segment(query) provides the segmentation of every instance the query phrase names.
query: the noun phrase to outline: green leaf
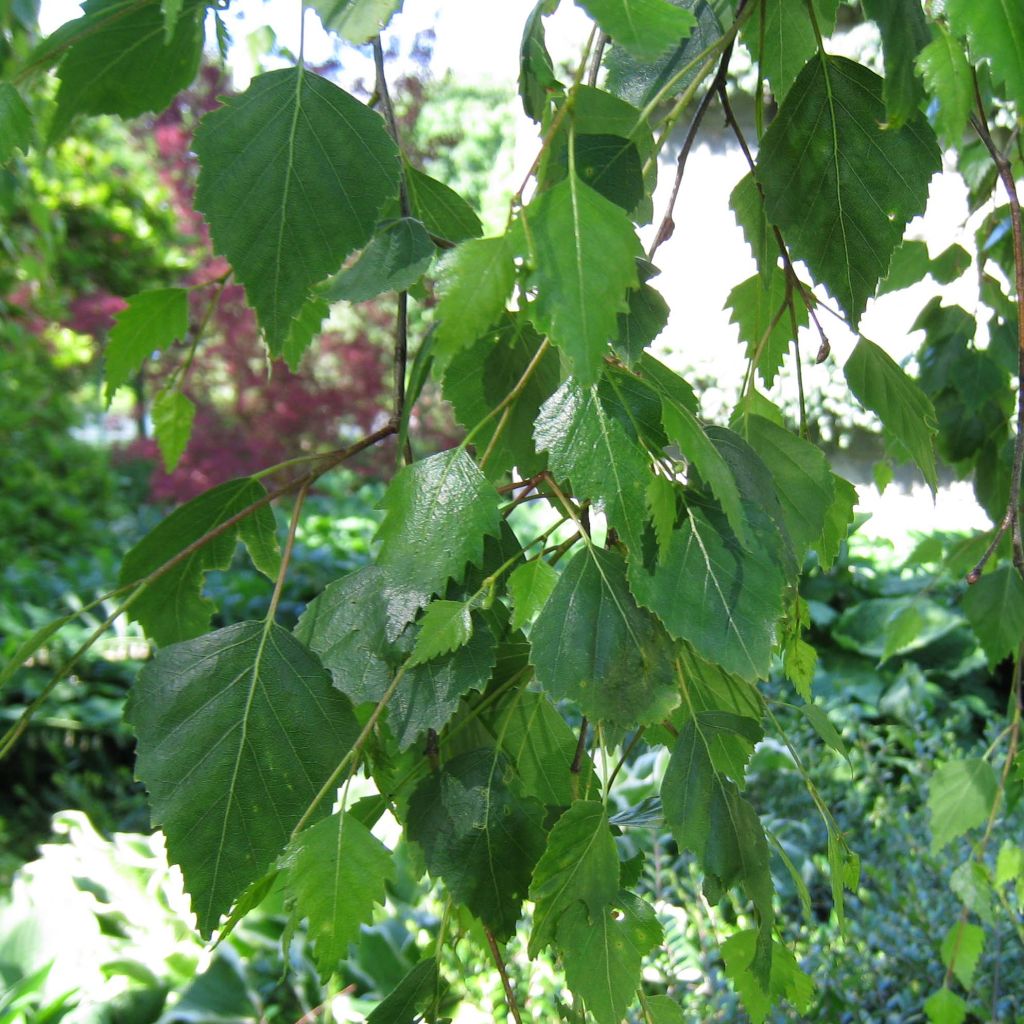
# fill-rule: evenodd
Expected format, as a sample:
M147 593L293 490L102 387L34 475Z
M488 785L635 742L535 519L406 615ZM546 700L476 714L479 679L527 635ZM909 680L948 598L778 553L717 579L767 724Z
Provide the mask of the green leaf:
M924 94L914 75L914 60L932 37L919 0L864 0L864 13L877 23L882 38L885 72L883 92L888 119L887 128L898 128L916 111Z
M678 484L660 475L651 475L646 492L646 500L658 545L659 561L663 558L668 549L678 512L677 503Z
M730 205L752 251L762 282L770 285L773 273L778 267L780 254L777 240L764 212L764 200L752 172L745 175L735 187L730 197Z
M632 290L627 295L629 311L617 315L618 331L613 343L616 350L629 366L635 366L639 361L646 347L656 339L667 325L669 314L668 304L657 290L643 282L638 289Z
M756 5L751 17L743 25L741 37L755 61L759 61L761 73L768 79L777 102L782 102L802 69L818 48L814 27L807 12L806 0L765 0ZM826 37L832 33L835 22L838 0L814 0L815 13L821 33Z
M165 471L170 474L176 467L189 441L196 410L193 402L179 390L160 390L153 403L152 414L155 437L161 452Z
M558 352L549 347L537 358L543 340L522 316L506 316L495 330L487 332L452 358L444 374L443 395L454 407L458 421L474 433L473 439L479 451L491 451L483 472L493 481L515 467L526 477L546 468L546 457L538 454L533 443L533 430L541 405L558 386L561 378ZM526 383L508 408L509 415L496 442L490 447L501 416L489 416L517 386L535 358L537 360Z
M551 13L557 4L547 0L538 0L525 22L520 49L519 92L526 115L535 122L541 122L552 94L561 89L550 55L547 50L543 21L543 17Z
M664 100L670 100L685 90L698 75L700 61L694 60L722 37L722 26L712 6L702 0L671 0L675 5L694 14L696 22L686 37L662 55L651 61L638 59L621 45L614 45L605 60L607 71L606 86L610 91L638 108L646 108L671 83L664 95ZM687 73L680 75L688 67Z
M287 845L291 832L358 735L359 728L347 699L333 688L323 667L290 633L275 624L244 622L162 650L141 672L129 696L125 714L138 736L137 775L149 790L153 824L164 829L170 861L181 866L201 933L207 938L234 901L250 883L261 877Z
M202 52L205 4L189 0L179 17L170 41L165 43L165 21L159 0L133 3L128 0L88 0L82 5L83 17L64 27L63 34L71 38L57 75L60 79L56 109L50 127L51 141L63 137L75 115L116 114L126 118L163 110L194 79Z
M117 388L131 380L155 350L168 348L175 340L184 339L188 328L188 292L180 288L168 288L142 292L129 298L127 307L117 315L104 353L105 363L106 402L109 406Z
M183 0L161 0L161 4L164 17L164 38L165 44L169 44L173 38L175 28L180 17L183 5Z
M480 236L484 229L475 211L460 195L443 183L406 163L405 170L405 180L412 212L423 224L427 231L436 238L455 243Z
M905 373L886 352L862 336L843 369L848 385L862 405L879 416L886 430L891 433L906 447L934 494L938 485L933 447L933 440L937 432L937 422L932 404L916 382Z
M568 908L558 924L557 942L562 951L567 985L574 995L581 996L586 1008L598 1024L620 1024L640 985L643 957L662 942L662 930L653 910L646 902L624 892L619 901L591 918L582 902L576 902Z
M575 496L600 502L610 525L617 529L631 552L641 549L646 512L646 489L651 476L649 456L627 435L617 419L612 418L602 401L597 385L586 387L570 376L540 409L534 434L537 449L548 453L549 469L562 481L571 480Z
M496 639L487 622L477 616L470 629L471 637L464 645L450 655L435 658L408 668L388 706L388 723L402 750L407 749L429 729L441 730L455 714L462 697L472 690L483 690L490 679L496 664Z
M408 290L419 280L430 265L435 249L424 227L418 220L402 218L385 225L376 233L355 263L338 274L319 290L322 296L330 302L342 301L357 302L367 301L385 292Z
M630 563L630 584L639 603L654 612L673 636L690 642L703 657L750 681L767 677L775 635L775 624L782 611L783 573L756 541L750 551L742 550L724 523L717 525L697 508L689 508L686 519L674 533L663 562L650 571L644 565Z
M974 102L972 70L962 46L940 22L932 25L933 39L917 56L916 66L926 88L938 101L938 110L935 115L938 132L948 143L957 146L962 140Z
M362 567L329 585L307 608L300 618L295 630L296 637L320 657L324 665L331 673L335 686L349 697L355 705L379 701L388 687L398 667L406 656L406 649L395 642L415 613L415 608L404 615L400 613L402 602L392 600L390 576L377 566L371 565Z
M16 149L21 149L23 153L27 153L33 139L33 133L31 112L13 85L6 83L0 83L0 166L7 163Z
M627 214L571 173L565 179L533 200L523 213L532 243L534 267L529 284L537 289L537 299L530 311L539 329L548 334L552 342L565 350L572 362L576 378L585 388L599 379L610 339L617 335L617 314L629 312L627 292L640 286L635 262L642 251Z
M668 996L658 995L647 998L647 1011L650 1017L651 1024L686 1024L686 1018L680 1005Z
M386 897L385 883L394 881L396 872L392 854L354 815L340 811L300 832L292 841L284 857L289 889L295 901L296 917L309 919L309 939L313 941L315 961L323 976L333 972L348 955L350 943L358 941L361 924L370 922L375 904L384 905Z
M844 742L840 734L831 721L826 711L817 705L808 703L800 706L800 710L817 734L827 746L849 761L849 756Z
M962 998L944 986L932 995L925 1003L923 1008L928 1018L929 1024L963 1024L967 1016L967 1006Z
M973 983L975 971L984 946L985 932L981 927L959 920L947 933L941 945L941 954L942 960L947 969L952 971L962 986L969 991Z
M503 714L496 731L503 749L515 764L523 791L548 806L565 807L573 801L573 781L570 769L576 753L577 738L559 713L545 695L520 689ZM583 756L577 778L577 785L582 793L594 782L594 772L589 756Z
M1024 8L1010 0L947 0L945 11L953 32L968 39L973 59L984 58L990 62L993 78L1005 84L1008 96L1020 109L1024 108Z
M402 580L406 590L423 604L431 596L442 591L449 579L462 580L467 563L479 565L483 556L484 535L498 536L502 520L498 508L499 496L465 451L456 448L430 457L403 468L391 483L381 503L387 514L376 535L381 544L377 563Z
M746 355L760 375L766 387L771 387L794 339L793 321L798 326L807 326L807 310L802 302L791 297L787 284L787 275L780 267L771 267L767 282L758 273L735 287L726 301L733 312L729 321L738 325L740 340L746 345Z
M735 478L730 467L708 436L695 415L686 407L674 402L663 401L662 419L667 435L680 449L684 457L690 461L710 487L713 494L720 504L732 530L745 548L750 546L751 538Z
M605 721L627 727L658 722L680 701L673 662L674 644L653 615L637 606L627 586L624 560L619 553L589 547L579 552L567 566L531 633L531 657L539 684L556 700L573 699L592 722Z
M991 812L997 793L997 782L991 765L979 757L948 762L937 769L931 780L928 805L931 816L932 839L931 850L936 853L953 840L984 823Z
M810 701L815 668L817 663L817 650L797 635L786 642L784 649L784 673L793 684L800 696L806 701Z
M949 877L949 888L970 912L974 913L985 924L991 926L996 923L995 910L995 893L987 865L969 858L956 867Z
M196 208L206 215L216 249L227 257L256 311L272 355L280 354L294 319L307 300L311 287L338 269L345 257L370 239L381 207L398 190L399 154L380 116L338 87L302 67L274 71L254 77L248 89L202 119L192 143L201 165L195 198Z
M513 612L510 625L513 630L521 628L532 620L548 599L558 580L558 574L548 563L538 557L517 567L508 578L507 587L512 603Z
M536 903L528 951L531 959L554 940L557 926L564 913L578 901L584 902L591 918L595 918L614 902L619 892L619 860L604 806L600 801L579 800L573 803L549 831L546 849L534 869L528 897Z
M1019 572L1012 565L1004 565L985 575L968 589L963 599L963 609L985 651L990 668L995 668L1003 659L1017 651L1024 636L1024 583Z
M358 45L368 43L386 28L394 14L402 9L403 0L311 0L311 5L320 17L325 29L335 32L350 42Z
M303 356L315 337L319 333L324 320L330 312L329 304L321 297L314 293L302 306L291 323L287 338L283 344L281 354L292 373L297 373Z
M854 521L854 510L859 500L856 490L853 485L843 478L833 474L833 484L835 492L835 498L827 513L821 536L814 545L818 553L820 565L824 571L830 569L838 554L842 541L846 539L850 527Z
M473 625L469 606L464 602L441 600L435 600L428 605L420 622L420 628L411 654L407 663L410 668L454 651L467 644L473 635Z
M997 887L1024 878L1024 848L1017 846L1007 838L1002 844L998 854L994 880Z
M366 1024L413 1024L419 1018L419 1014L435 1000L439 985L439 975L436 958L429 957L420 961L406 975L397 986L366 1018Z
M667 0L577 0L608 36L638 58L644 60L657 58L688 35L696 23L696 19L690 11L674 5Z
M435 344L435 360L438 373L442 373L456 354L473 343L499 320L511 293L515 278L514 251L507 234L490 238L472 239L457 246L441 265L439 281L441 296L437 309L438 323Z
M808 441L760 416L752 415L745 419L746 439L762 459L772 475L782 508L783 521L790 537L799 552L818 543L826 522L827 516L835 499L834 478L825 455Z
M645 196L643 166L636 144L620 136L606 133L598 134L585 134L576 132L574 151L576 172L579 178L601 195L628 212L636 208Z
M279 565L275 518L267 503L209 542L198 547L147 587L143 594L130 606L130 616L142 624L148 635L160 646L199 636L208 630L214 605L200 594L205 572L229 567L238 539L246 544L256 567L271 579L276 576ZM266 497L266 490L253 478L245 477L215 487L175 510L126 554L118 580L122 586L140 580L219 526Z
M469 908L500 940L510 937L514 931L535 865L544 851L545 835L541 822L544 813L540 804L517 796L507 784L510 765L502 755L489 750L476 750L447 762L439 773L426 778L411 796L407 829L410 838L422 847L430 874L441 879L456 900Z
M756 173L764 190L767 217L782 230L794 257L804 260L817 280L828 287L855 327L911 218L924 211L930 178L941 166L940 152L932 131L921 114L915 114L900 128L881 129L886 117L881 79L863 66L845 58L824 56L810 62L798 77L776 117L764 135Z
M719 948L725 963L725 973L732 983L753 1024L764 1024L773 1005L786 998L802 1016L810 1009L814 993L813 979L801 970L792 952L781 943L772 941L771 971L767 988L751 969L757 950L758 934L754 929L732 934Z

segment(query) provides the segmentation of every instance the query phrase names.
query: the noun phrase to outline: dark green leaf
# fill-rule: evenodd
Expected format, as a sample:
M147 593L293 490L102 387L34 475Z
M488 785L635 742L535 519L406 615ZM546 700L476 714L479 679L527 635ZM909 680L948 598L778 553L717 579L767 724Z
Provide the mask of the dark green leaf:
M538 122L542 121L552 94L561 88L554 70L553 64L546 45L543 17L551 13L557 4L549 0L538 0L525 23L520 50L519 93L527 117Z
M838 555L841 543L846 539L850 526L854 520L854 510L859 500L855 487L843 478L833 474L833 485L835 492L835 498L827 513L821 536L814 546L817 550L821 567L827 571L832 565Z
M658 543L659 562L667 552L678 513L678 498L680 491L679 484L660 475L652 475L646 491L646 501L655 535Z
M931 34L919 0L864 0L864 13L877 23L882 38L885 72L883 91L889 128L898 128L916 111L923 96L923 92L914 74L914 62L919 53L930 42Z
M289 889L294 898L296 915L309 920L309 938L313 941L316 962L323 976L333 972L348 955L350 943L358 940L360 924L370 922L375 904L383 905L386 897L385 883L395 880L395 866L391 853L353 814L338 812L299 833L292 841L285 855Z
M316 11L326 29L337 33L353 44L366 44L386 28L394 14L402 8L403 0L312 0L310 5Z
M763 197L752 172L745 175L735 187L730 197L730 205L751 249L762 281L770 284L773 273L778 267L780 254L777 240L765 216Z
M443 183L407 164L405 168L405 180L412 212L421 221L428 232L435 237L453 243L480 236L484 229L475 211L460 195Z
M854 394L865 407L878 415L887 431L891 432L905 447L920 469L926 481L934 492L938 485L932 440L938 429L932 404L916 383L879 347L862 336L844 367L846 380Z
M730 293L726 303L733 311L730 322L738 325L740 340L745 344L747 358L751 361L767 387L771 387L794 338L794 320L797 327L807 325L807 308L797 295L791 293L787 283L787 275L781 268L772 265L766 279L758 274L737 285Z
M577 800L559 819L549 833L546 848L534 871L528 895L536 904L528 954L532 958L554 940L557 926L564 913L578 901L584 902L591 917L595 918L614 902L619 892L619 861L604 806L600 801Z
M324 320L330 312L329 305L323 298L314 293L302 306L290 326L288 336L283 345L281 354L292 372L297 372L303 356L315 337L319 333Z
M613 40L641 60L650 60L660 56L688 35L697 21L690 11L674 5L667 0L579 0L579 2Z
M616 552L589 547L579 552L567 566L531 633L531 658L539 683L555 700L572 699L591 721L605 721L628 727L660 721L680 701L673 662L674 644L653 615L637 606L626 583L624 558Z
M402 218L385 225L376 233L355 263L338 274L320 289L322 296L330 302L342 301L361 302L374 298L384 292L408 290L420 279L428 267L436 250L421 222L410 218Z
M938 130L945 141L953 145L961 144L974 102L972 70L961 44L942 24L937 22L932 25L933 38L917 57L917 69L928 92L938 100L939 107L935 116Z
M442 878L454 898L469 908L501 940L514 933L535 864L544 851L545 836L541 823L543 812L541 804L519 797L507 784L511 766L502 755L489 750L477 750L460 756L446 763L439 774L430 776L419 785L409 801L408 836L422 847L430 874Z
M165 23L159 0L136 3L126 0L88 0L82 5L83 17L63 28L70 41L58 73L61 83L57 95L57 108L50 126L50 139L62 138L76 114L117 114L126 118L163 110L179 91L189 86L196 74L202 52L205 5L190 0L181 13L170 41L165 43Z
M143 292L131 297L126 308L118 314L105 351L105 367L106 399L108 407L117 388L131 380L154 350L167 348L176 340L184 339L188 328L188 294L185 289L169 288Z
M577 175L569 174L562 182L538 196L522 214L528 223L535 264L530 280L539 293L531 310L538 327L569 355L580 384L587 387L600 377L609 340L617 335L617 314L628 313L627 291L639 287L635 259L642 252L627 213L584 183Z
M618 332L612 343L629 367L636 365L647 346L658 337L668 323L669 307L661 294L648 284L642 283L638 289L631 290L627 296L628 312L617 315Z
M617 135L605 134L575 134L575 170L583 181L604 197L627 211L633 210L644 198L644 181L642 164L636 144Z
M649 456L627 435L618 421L610 416L601 400L598 386L585 387L570 377L540 409L534 434L537 450L547 452L550 469L562 481L571 480L575 496L600 502L611 526L617 529L631 552L641 549L646 512L646 488L651 477Z
M265 504L211 541L197 548L171 569L148 586L146 590L131 606L130 615L142 624L149 636L160 646L195 637L207 631L214 606L200 594L205 572L228 568L238 539L246 544L257 568L271 579L277 574L279 561L275 520L269 505ZM256 480L246 477L219 485L177 509L133 547L125 557L120 574L121 585L140 580L217 527L266 497L266 492Z
M881 79L863 66L844 58L823 56L810 62L797 79L764 137L756 171L765 193L767 217L782 230L794 256L804 260L817 280L827 286L855 327L910 219L924 210L931 175L940 169L940 153L932 131L921 114L913 115L900 129L882 129L886 116Z
M0 167L11 158L15 149L21 149L23 153L27 153L33 138L33 133L31 112L16 89L10 83L0 83Z
M963 599L963 608L985 651L991 669L1004 659L1018 650L1024 637L1024 583L1019 572L1012 565L1004 565L985 575L969 588Z
M419 1017L420 1012L430 1005L437 993L439 980L437 963L433 956L422 960L413 967L392 992L366 1017L366 1024L413 1024Z
M153 429L161 454L165 471L170 474L176 467L189 441L196 409L194 403L181 392L175 389L158 391L152 406Z
M228 258L258 316L272 354L279 354L313 285L337 270L346 256L369 240L382 205L397 191L399 176L398 151L379 115L325 79L300 67L273 71L254 78L246 92L204 117L195 133L193 144L201 165L195 201L208 220L215 247Z
M1005 83L1008 97L1017 104L1018 109L1024 108L1024 7L1012 0L947 0L945 12L952 30L969 41L973 59L985 58L990 62L993 76L997 81Z
M381 503L387 514L376 535L381 543L378 564L401 579L410 595L416 595L422 605L432 595L443 590L449 579L462 580L467 563L479 565L483 556L484 535L497 536L502 521L498 509L499 496L465 451L456 448L430 457L406 467L394 478Z
M153 824L165 830L170 861L181 866L202 934L207 937L246 886L260 877L284 849L291 832L358 735L359 728L347 699L330 685L329 675L289 632L274 624L248 621L162 650L144 667L130 695L125 715L138 736L137 774L150 792Z
M931 847L933 855L953 840L984 823L988 818L997 795L997 781L991 765L979 757L948 762L937 769L931 779L928 805L931 816L932 842Z

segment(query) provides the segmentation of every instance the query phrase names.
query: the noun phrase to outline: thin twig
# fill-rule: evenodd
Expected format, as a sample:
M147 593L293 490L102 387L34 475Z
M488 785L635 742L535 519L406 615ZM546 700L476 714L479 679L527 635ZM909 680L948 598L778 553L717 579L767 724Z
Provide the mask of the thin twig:
M517 1024L522 1024L522 1019L503 957L492 932L489 928L485 927L484 930L490 951L501 978L509 1011Z
M609 42L609 38L608 34L602 31L597 38L587 80L587 85L591 87L596 87L604 50Z
M586 747L586 742L589 724L588 719L584 716L581 721L579 737L573 759L570 766L570 772L575 775L579 775L582 764L582 760Z
M284 583L292 554L301 512L310 485L307 481L299 490L296 496L282 557L273 592L266 617L268 623L274 620L283 590Z

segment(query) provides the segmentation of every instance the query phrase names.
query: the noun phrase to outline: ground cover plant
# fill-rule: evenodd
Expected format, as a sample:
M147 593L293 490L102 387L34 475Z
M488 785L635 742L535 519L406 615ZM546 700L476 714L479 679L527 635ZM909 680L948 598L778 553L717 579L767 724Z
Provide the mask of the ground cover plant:
M182 503L124 555L117 589L18 640L0 682L57 648L61 630L102 605L105 617L56 666L0 738L0 756L12 756L35 715L113 622L136 621L157 651L133 680L124 715L137 743L136 771L172 863L180 866L200 937L224 939L266 900L307 931L311 959L325 979L337 973L377 908L425 874L440 885L440 913L368 1020L446 1020L462 999L457 957L486 955L511 1018L533 1016L529 963L558 970L550 1005L568 1021L683 1021L685 996L652 968L672 938L664 905L722 907L733 925L716 949L729 984L755 1021L783 999L804 1014L817 997L786 939L782 893L808 889L788 850L779 792L757 781L781 750L821 819L818 860L827 909L844 926L849 895L863 892L856 821L829 808L816 765L823 745L847 751L814 686L826 687L840 721L879 667L930 657L892 682L912 705L933 674L999 705L1002 722L980 750L914 745L889 700L892 736L928 765L929 855L970 840L952 881L960 905L942 917L938 972L913 1011L942 1024L985 1012L973 988L990 935L1019 937L1024 851L1009 824L1024 776L1020 751L1024 565L1020 518L1024 423L1024 249L1018 193L1024 12L999 1L844 5L834 0L580 0L593 25L572 68L555 67L544 37L559 0L540 0L523 27L520 86L523 114L537 124L537 158L510 201L503 231L486 236L471 205L420 166L395 111L380 34L399 2L313 3L326 27L374 54L376 87L364 101L303 61L261 74L198 121L188 148L198 161L194 198L224 269L124 295L104 353L107 393L130 384L156 353L183 353L152 399L152 422L165 465L185 455L196 415L187 380L227 290L242 288L272 360L299 367L333 306L393 295L390 409L338 448L301 451ZM838 613L819 591L853 524L856 492L811 440L800 366L832 359L826 319L835 315L855 330L876 292L965 271L960 254L933 260L904 230L923 209L945 148L987 216L978 243L979 312L931 303L921 313L916 377L863 335L842 368L853 399L877 416L889 459L912 462L934 491L939 457L972 482L994 528L918 556L958 580L955 612L928 586L897 587ZM221 12L196 1L90 0L82 17L37 43L19 11L6 12L0 155L15 176L25 154L56 144L99 115L159 115L194 81L210 12L223 44ZM749 365L728 424L704 423L693 387L647 350L686 284L656 277L688 155L712 108L730 124L751 165L730 199L758 267L729 297ZM310 595L293 629L284 601L306 499L329 474L369 450L394 461L371 559ZM217 623L206 575L230 569L240 542L273 591L259 617ZM880 32L884 75L828 49L838 16L869 18ZM730 65L738 46L754 60L755 137L747 138L732 111ZM460 442L437 452L416 409L437 386L465 431ZM629 837L665 827L682 859L677 884L652 891L645 877L660 848ZM766 394L785 362L796 368L798 423L790 426ZM654 202L659 154L686 117L672 197ZM640 750L650 754L652 791L627 800ZM775 708L781 700L808 726L790 731ZM288 498L291 519L280 529L270 503Z

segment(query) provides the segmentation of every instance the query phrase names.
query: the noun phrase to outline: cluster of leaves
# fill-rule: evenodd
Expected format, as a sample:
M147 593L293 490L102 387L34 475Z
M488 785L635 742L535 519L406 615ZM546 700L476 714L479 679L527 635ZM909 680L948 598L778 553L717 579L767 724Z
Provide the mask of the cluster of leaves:
M398 2L314 3L327 27L375 50L379 113L303 63L261 74L201 120L191 142L199 164L194 201L255 314L271 357L297 366L332 304L397 292L394 358L397 380L390 418L344 449L298 461L307 471L269 492L261 485L270 470L217 485L176 510L125 556L120 605L161 649L136 680L125 713L138 739L137 769L173 862L181 866L201 935L225 934L271 891L283 890L293 918L307 921L319 970L332 973L385 896L395 860L374 831L387 810L452 903L478 921L515 1017L520 1011L501 950L532 903L527 954L557 958L573 1001L566 1018L618 1024L637 998L646 1024L682 1019L678 1004L643 987L643 961L663 942L663 927L615 836L647 811L609 812L619 766L639 734L667 753L655 807L680 849L692 857L709 904L740 891L747 927L722 945L727 974L755 1021L780 997L804 1005L809 984L778 934L768 831L746 788L748 762L774 718L759 686L779 661L818 733L834 744L836 731L810 699L816 653L804 634L812 614L798 587L807 558L832 565L852 520L856 491L754 385L772 380L817 305L794 260L856 329L940 165L940 147L924 101L935 101L938 130L957 146L970 118L1010 196L1012 280L1024 280L1013 127L1024 95L1014 43L1024 32L1024 14L1001 3L951 0L930 19L917 2L862 5L881 33L886 76L826 49L839 0L695 3L664 0L579 0L597 26L571 81L561 82L545 46L545 22L559 2L540 0L524 27L520 89L525 114L539 124L540 152L500 234L484 238L478 216L458 194L408 161L390 100L379 34ZM668 317L653 258L671 229L671 208L646 253L636 229L651 219L659 150L703 85L691 132L716 97L734 125L724 80L737 38L758 62L758 154L731 199L758 266L730 300L750 360L749 383L727 427L701 423L691 386L645 351ZM29 66L56 67L60 85L45 130L56 140L82 115L158 111L192 80L200 61L205 3L89 0L84 15L39 45ZM935 436L976 473L1010 437L1008 390L988 387L989 357L936 331L927 343L937 365L924 390L877 345L861 336L843 371L853 396L881 419L891 450L912 459L936 488ZM1024 612L1019 507L1021 420L1003 489L988 490L1001 527L974 569L976 627L992 660L1015 656L1003 773L981 760L957 760L939 770L931 791L936 846L980 826L977 863L989 842L1017 762L1021 726L1020 625ZM303 497L324 472L395 435L405 462L386 491L374 562L327 586L290 631L276 620ZM187 330L188 290L181 286L131 295L107 356L107 385L114 388ZM267 615L210 631L213 604L201 593L205 573L228 567L239 541L275 587ZM410 412L431 373L467 431L459 446L414 461ZM448 1002L436 957L424 957L370 1017L374 1022L440 1018ZM969 899L947 950L945 982L925 1005L932 1022L961 1022L975 941ZM166 384L153 413L165 455L185 449L194 413L178 375ZM820 798L835 911L859 879L859 859ZM440 255L436 320L406 374L409 300ZM32 142L28 106L8 84L0 94L8 151ZM554 520L540 532L511 528L516 507L541 500ZM299 498L282 552L269 501L291 491ZM900 648L926 624L913 606L897 610ZM984 412L970 450L958 446L958 423ZM14 658L30 656L61 623L29 636ZM349 800L357 775L373 783L375 796ZM991 562L1001 538L1016 564ZM0 745L5 754L25 726L20 720ZM763 128L767 89L779 110ZM1006 324L1018 310L1002 295Z

